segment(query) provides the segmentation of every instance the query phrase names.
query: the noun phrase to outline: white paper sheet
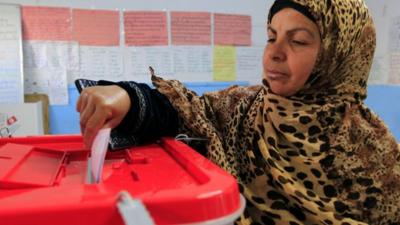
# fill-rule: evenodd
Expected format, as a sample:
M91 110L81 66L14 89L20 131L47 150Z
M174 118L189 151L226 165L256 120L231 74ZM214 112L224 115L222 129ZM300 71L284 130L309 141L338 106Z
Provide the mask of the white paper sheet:
M389 79L389 74L390 66L388 62L388 57L385 55L381 55L375 54L370 72L369 81L368 79L368 84L387 84Z
M202 82L207 81L212 81L213 79L212 74L213 50L211 46L172 46L171 49L172 53L173 67L175 77L179 77L179 80L185 82L194 82L198 81Z
M21 41L21 28L20 9L18 5L1 5L0 10L0 103L24 103L23 86L22 56Z
M20 67L21 65L19 60L15 60L19 58L18 46L16 46L19 44L11 41L3 40L0 43L0 77L3 78L15 78L15 74L19 74Z
M21 96L23 93L20 82L14 79L1 79L0 86L0 103L14 103L22 101L20 100Z
M34 93L43 93L48 95L49 99L50 105L63 105L68 104L68 98L67 75L65 69L25 69L25 84L24 82L25 93L31 94Z
M156 73L164 78L171 78L172 74L173 74L172 57L171 49L168 47L157 47L126 47L124 52L125 56L125 79L129 80L133 80L141 82L150 82L150 77L149 66L152 66Z
M58 69L62 68L70 70L79 70L79 46L77 42L47 41L23 41L24 59L24 67L27 68L41 69L43 68Z
M399 16L392 19L391 24L389 38L390 47L389 49L393 51L399 51L400 49L400 16Z
M400 84L400 50L398 51L392 51L390 55L390 69L389 82L392 84Z
M173 54L174 72L181 73L181 72L190 73L212 73L212 48L208 46L173 46L172 49Z
M111 129L109 128L104 128L106 129L101 129L96 136L93 142L91 149L91 175L93 176L93 180L95 183L99 183L101 181L104 163L109 141Z
M82 78L97 80L103 79L108 80L118 81L122 79L123 68L122 57L120 47L110 47L80 46L80 73L79 77Z
M390 53L389 63L390 67L389 78L389 82L393 84L400 84L400 16L397 16L392 19L391 23L389 39L390 47L389 45Z
M237 81L247 81L251 84L261 84L262 74L263 69L262 68L263 47L236 47L237 61Z

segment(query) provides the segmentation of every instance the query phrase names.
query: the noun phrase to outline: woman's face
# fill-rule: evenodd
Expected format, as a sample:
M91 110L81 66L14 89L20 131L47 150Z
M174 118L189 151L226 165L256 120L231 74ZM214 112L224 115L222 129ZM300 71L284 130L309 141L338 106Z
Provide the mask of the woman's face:
M274 93L283 96L289 96L294 94L302 88L310 75L315 65L321 44L320 34L316 24L308 18L296 10L289 8L285 8L274 15L267 29L268 35L268 43L265 48L263 59L264 77L268 82L271 89Z

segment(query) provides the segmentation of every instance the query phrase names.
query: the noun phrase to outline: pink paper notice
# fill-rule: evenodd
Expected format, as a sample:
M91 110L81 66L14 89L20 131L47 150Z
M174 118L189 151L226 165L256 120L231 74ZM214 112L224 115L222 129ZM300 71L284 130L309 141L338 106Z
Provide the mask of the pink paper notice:
M166 12L150 11L128 11L124 13L125 44L128 46L139 46L162 45L168 45L167 20Z
M80 45L99 46L118 46L120 37L119 34L119 12L110 10L95 10L77 9L73 9L73 40L78 41Z
M214 14L214 45L223 45L246 46L251 46L251 17L247 15L218 14Z
M72 39L71 22L71 12L69 8L47 7L23 6L22 9L22 20L23 40L42 40L65 41L69 41Z
M172 45L211 45L211 13L203 12L171 12L171 29Z

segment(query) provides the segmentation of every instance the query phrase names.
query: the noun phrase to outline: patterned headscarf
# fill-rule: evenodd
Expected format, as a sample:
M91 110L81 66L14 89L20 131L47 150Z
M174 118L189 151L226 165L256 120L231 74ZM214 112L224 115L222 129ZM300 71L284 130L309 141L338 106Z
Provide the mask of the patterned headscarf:
M152 75L153 82L159 91L167 96L177 110L182 121L182 130L193 136L207 138L207 157L237 178L241 192L247 200L245 212L236 223L244 224L400 224L400 152L397 142L382 121L364 105L363 101L366 97L366 87L375 47L375 30L371 17L363 0L290 0L305 7L312 16L319 29L321 38L321 47L317 63L304 87L291 97L278 96L271 92L265 80L263 86L241 87L235 86L222 91L207 93L200 97L175 80L167 81Z

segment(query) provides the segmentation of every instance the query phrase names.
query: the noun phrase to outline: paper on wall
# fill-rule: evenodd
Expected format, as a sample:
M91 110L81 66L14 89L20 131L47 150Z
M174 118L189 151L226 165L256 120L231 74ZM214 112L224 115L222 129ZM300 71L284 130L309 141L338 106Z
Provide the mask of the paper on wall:
M396 51L392 51L390 55L390 69L389 82L393 84L400 84L400 50Z
M68 98L67 75L65 69L25 69L25 74L24 83L25 93L31 94L36 93L43 93L48 95L49 99L50 105L61 105L68 104Z
M79 78L83 78L97 80L105 79L106 80L121 80L123 71L123 63L120 47L81 46L80 47L79 51L80 53L80 67Z
M211 45L211 13L207 12L192 12L176 11L172 11L170 14L171 20L170 24L171 28L171 41L172 45Z
M23 86L22 55L21 44L21 29L20 6L16 5L4 5L6 4L0 6L0 103L24 103Z
M32 6L22 6L22 17L24 26L23 33L23 40L41 40L64 41L70 41L72 37L71 14L71 10L67 7L54 7Z
M167 18L166 12L162 11L125 11L123 15L124 26L124 30L125 46L145 46L164 45L168 45Z
M392 19L391 24L389 38L390 48L388 48L392 50L399 51L400 49L400 16L399 16Z
M214 13L214 45L223 45L246 46L251 46L251 16L247 15L224 14L220 13Z
M235 81L236 79L236 64L237 60L236 53L236 48L232 46L216 46L215 48L214 46L213 65L213 76L215 81Z
M17 103L23 102L23 91L21 82L20 77L22 78L20 61L14 59L19 58L19 54L17 50L18 48L16 43L12 41L3 41L2 42L0 38L0 103Z
M174 76L179 77L179 80L183 82L196 82L213 81L212 72L212 63L213 51L211 46L171 46L172 55L172 59L174 74Z
M156 46L154 47L126 47L124 52L125 56L125 71L126 79L138 81L143 82L149 82L150 80L149 66L153 67L157 75L160 75L164 78L168 78L173 74L172 57L171 49L168 47L164 47Z
M45 68L52 69L58 69L63 68L69 70L79 70L79 46L77 42L48 41L23 41L24 61L24 67L27 68L41 69Z
M176 46L171 48L172 49L173 59L174 72L179 73L208 73L212 72L212 48L208 46Z
M389 82L391 83L400 84L400 16L393 18L392 21L390 29L390 36L389 34L390 40L389 39L390 47L389 45L390 52L390 57L389 61L390 65Z
M237 61L236 65L237 69L237 80L242 81L248 81L252 84L261 84L262 74L263 69L262 68L263 47L236 47Z
M389 74L390 68L388 61L390 57L386 56L385 54L381 54L375 53L372 64L368 81L368 84L387 84L389 79Z
M74 41L78 41L80 45L95 46L119 46L120 37L119 34L119 24L120 26L119 17L119 12L116 10L105 10L83 9L73 9L72 14L72 20L73 24L72 37Z

